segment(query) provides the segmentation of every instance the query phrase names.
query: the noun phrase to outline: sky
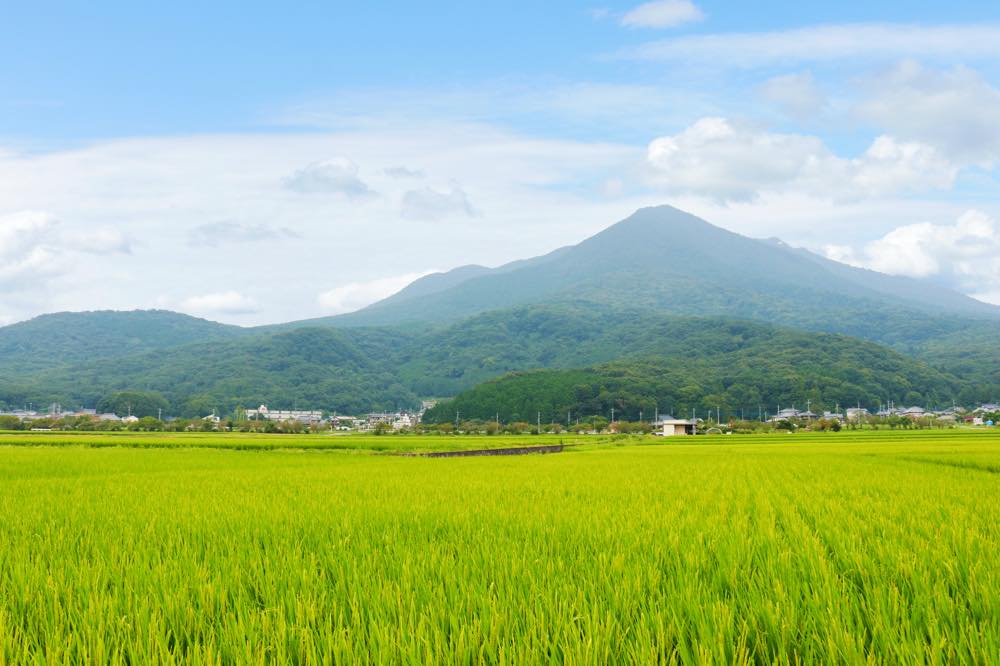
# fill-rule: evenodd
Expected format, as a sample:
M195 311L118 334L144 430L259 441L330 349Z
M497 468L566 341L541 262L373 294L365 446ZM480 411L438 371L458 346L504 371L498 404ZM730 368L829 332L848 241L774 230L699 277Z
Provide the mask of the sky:
M853 265L931 280L1000 305L1000 4L989 2L806 3L785 1L522 2L478 3L214 2L135 3L110 1L10 3L0 28L0 325L62 310L162 308L245 326L349 312L385 296L424 274L472 263L495 266L583 240L643 206L670 203L748 237L774 237Z

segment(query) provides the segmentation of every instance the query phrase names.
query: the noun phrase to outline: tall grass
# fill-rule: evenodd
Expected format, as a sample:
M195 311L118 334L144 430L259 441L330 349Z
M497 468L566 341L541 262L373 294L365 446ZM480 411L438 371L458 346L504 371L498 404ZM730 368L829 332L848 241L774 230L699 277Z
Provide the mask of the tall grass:
M1000 509L1000 438L945 434L908 440L802 439L779 437L664 446L588 447L553 456L439 459L330 455L307 451L271 451L261 455L219 449L0 447L0 662L15 663L642 663L996 662L1000 653Z

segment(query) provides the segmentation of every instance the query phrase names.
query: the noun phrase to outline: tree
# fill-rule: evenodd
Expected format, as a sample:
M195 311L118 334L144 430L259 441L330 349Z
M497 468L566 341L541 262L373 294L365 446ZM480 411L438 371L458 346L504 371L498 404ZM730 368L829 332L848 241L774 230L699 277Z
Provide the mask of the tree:
M162 411L168 411L169 404L163 396L154 392L132 391L122 391L107 396L98 403L97 408L98 412L113 413L119 416L131 415L142 418L147 416L158 417Z
M23 430L23 424L18 417L10 415L0 415L0 430Z

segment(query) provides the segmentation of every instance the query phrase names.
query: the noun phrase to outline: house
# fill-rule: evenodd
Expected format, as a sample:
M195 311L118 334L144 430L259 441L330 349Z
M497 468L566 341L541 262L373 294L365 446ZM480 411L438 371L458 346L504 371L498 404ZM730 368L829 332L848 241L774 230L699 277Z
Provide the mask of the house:
M133 415L129 415L121 419L120 418L121 422L129 424L132 423L137 423L139 420L139 418Z
M779 411L769 420L776 423L785 420L790 420L800 418L802 413L793 408L786 408Z
M654 430L653 434L660 436L689 435L694 435L697 424L696 420L675 419L670 416L664 416L653 423Z
M358 420L355 416L336 415L329 418L332 429L345 431L354 429Z
M922 418L926 416L926 410L920 407L915 406L905 409L900 412L900 416L912 419L917 419Z
M851 421L859 421L868 417L870 412L865 408L856 407L846 409L845 414L847 419Z

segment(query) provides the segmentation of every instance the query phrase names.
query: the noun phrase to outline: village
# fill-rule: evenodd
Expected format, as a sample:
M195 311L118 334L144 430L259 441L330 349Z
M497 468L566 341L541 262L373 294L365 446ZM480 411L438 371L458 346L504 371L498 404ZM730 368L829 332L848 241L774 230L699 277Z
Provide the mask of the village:
M746 433L767 430L838 430L844 427L907 427L940 428L963 426L991 427L1000 422L1000 404L987 403L971 408L955 406L941 410L928 410L918 406L897 407L890 402L872 411L861 406L815 413L809 409L779 408L773 415L761 409L756 418L743 418L742 414L724 413L720 410L692 410L691 418L675 418L669 415L657 415L651 420L626 421L597 416L579 417L572 423L542 422L539 414L538 423L467 420L450 423L425 424L422 420L425 412L436 404L428 399L416 411L373 412L358 416L327 413L321 410L273 409L264 404L252 409L238 409L228 418L214 412L202 417L186 419L171 417L100 412L92 408L67 410L55 402L43 410L35 410L31 404L20 410L0 411L0 430L35 430L230 431L275 433L301 433L305 432L390 434L423 431L470 434L572 432L577 434L642 433L665 436L728 432Z

